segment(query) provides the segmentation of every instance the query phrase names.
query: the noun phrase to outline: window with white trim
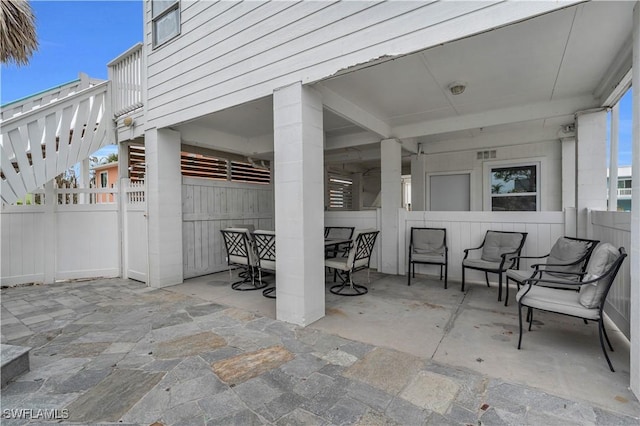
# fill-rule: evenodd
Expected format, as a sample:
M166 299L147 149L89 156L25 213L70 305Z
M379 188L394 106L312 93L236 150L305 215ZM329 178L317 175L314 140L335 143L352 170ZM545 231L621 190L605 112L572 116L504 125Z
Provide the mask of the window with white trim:
M153 46L156 47L161 45L180 34L180 4L179 0L151 0L152 18L152 26Z
M351 177L330 173L328 179L328 186L327 184L329 199L328 210L352 210L353 204L353 181Z
M490 172L490 189L491 211L535 211L539 210L539 164L529 164L502 166L491 167Z

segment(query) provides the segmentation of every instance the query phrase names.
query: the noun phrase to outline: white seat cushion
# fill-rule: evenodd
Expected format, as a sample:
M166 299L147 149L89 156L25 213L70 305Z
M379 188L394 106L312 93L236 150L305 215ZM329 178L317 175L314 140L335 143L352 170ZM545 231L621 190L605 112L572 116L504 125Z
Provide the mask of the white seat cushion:
M496 262L487 261L479 259L466 259L461 263L465 266L474 268L494 270L500 270L500 261Z
M335 258L329 258L325 259L325 266L331 268L340 270L344 271L348 271L351 269L347 266L348 264L348 258L337 257Z
M574 316L588 319L599 320L599 311L596 307L590 309L583 306L580 302L578 292L555 289L534 285L528 293L529 286L525 286L516 294L516 300L526 306L530 307Z
M414 262L426 262L439 263L443 263L445 262L445 258L444 254L435 255L425 254L419 254L413 253L410 259Z
M506 276L511 279L521 283L525 280L529 278L530 278L534 271L533 269L524 270L522 269L517 270L515 269L511 269L507 270Z

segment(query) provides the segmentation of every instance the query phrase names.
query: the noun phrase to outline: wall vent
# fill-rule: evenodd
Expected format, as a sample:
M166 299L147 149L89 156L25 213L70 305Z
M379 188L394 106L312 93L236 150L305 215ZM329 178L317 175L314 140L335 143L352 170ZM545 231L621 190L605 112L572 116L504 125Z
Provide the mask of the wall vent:
M478 160L485 159L497 159L496 150L488 150L486 151L478 151L477 154L477 158Z

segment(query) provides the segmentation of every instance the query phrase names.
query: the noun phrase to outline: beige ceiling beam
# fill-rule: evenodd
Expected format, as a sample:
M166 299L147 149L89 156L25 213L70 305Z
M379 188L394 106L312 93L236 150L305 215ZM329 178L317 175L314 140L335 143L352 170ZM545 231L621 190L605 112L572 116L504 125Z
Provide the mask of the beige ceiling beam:
M384 139L391 136L391 126L387 123L364 109L355 103L339 95L321 84L317 84L316 88L321 94L324 107L341 117L351 122L364 129L374 133Z
M521 106L485 111L480 113L457 116L394 127L391 131L395 137L402 139L446 133L521 122L544 119L573 114L577 111L596 106L596 100L590 95L553 101L534 103Z

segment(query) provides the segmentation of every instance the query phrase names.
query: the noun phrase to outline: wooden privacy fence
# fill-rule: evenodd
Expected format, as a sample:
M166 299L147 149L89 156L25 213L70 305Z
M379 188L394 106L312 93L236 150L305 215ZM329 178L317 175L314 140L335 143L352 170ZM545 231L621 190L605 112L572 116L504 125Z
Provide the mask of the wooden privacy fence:
M2 205L0 226L2 250L1 263L1 285L16 285L36 282L51 283L58 280L103 277L115 277L120 275L120 241L117 188L55 188L51 181L45 187L44 191L36 191L23 199L20 205Z

